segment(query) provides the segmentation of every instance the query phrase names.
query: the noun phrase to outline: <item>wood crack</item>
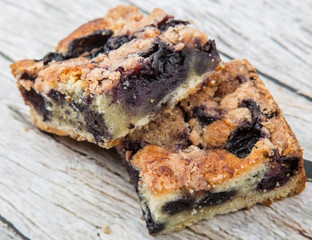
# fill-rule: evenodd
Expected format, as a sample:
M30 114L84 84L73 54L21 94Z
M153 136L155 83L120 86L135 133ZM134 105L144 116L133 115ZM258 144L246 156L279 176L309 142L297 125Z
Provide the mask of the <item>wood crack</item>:
M304 159L304 167L307 179L307 182L311 182L312 180L312 161L310 160L308 160Z
M13 59L6 54L1 51L0 52L0 56L3 57L3 58L11 63L15 62Z
M286 226L294 232L296 232L300 234L302 236L306 238L312 239L312 235L309 235L309 231L308 233L305 229L300 229L300 223L299 223L293 219L291 219L286 213L286 216L282 216L278 210L278 209L275 208L274 205L270 205L272 206L269 206L271 210L275 212L276 216L280 217L277 220L276 217L275 217L271 219L274 223L278 225L281 224ZM290 222L286 220L291 220L289 219L293 220Z
M309 61L308 63L305 59L302 59L299 55L295 53L290 49L286 46L276 39L272 37L270 37L271 40L277 44L286 51L293 55L296 58L305 64L309 65Z
M198 232L193 229L190 227L186 227L186 231L187 230L191 232L196 235L204 237L204 239L208 239L213 240L213 238L212 238L207 235L203 233Z
M12 158L12 160L14 163L27 171L28 171L36 175L37 176L39 176L52 184L54 184L64 189L65 189L76 197L101 210L104 210L104 208L100 205L94 203L82 197L80 196L82 195L77 194L64 186L54 181L51 181L51 179L45 177L40 175L28 168L15 161ZM73 175L70 175L70 176L79 181L83 183L87 186L98 191L103 195L113 199L114 201L123 203L123 201L120 199L108 194L104 191L102 189L96 188L92 185L85 181L80 179ZM105 184L114 187L111 183L112 182L105 181L103 180ZM61 170L56 170L65 174L66 174L66 172ZM131 198L136 201L138 201L133 197ZM54 169L49 168L50 170L54 170L55 171ZM134 208L136 207L134 206L130 206ZM118 213L115 214L119 215Z
M4 223L9 228L20 237L22 238L20 239L27 240L32 240L26 236L19 230L9 221L6 219L0 214L0 221Z
M33 128L35 128L33 124L29 118L29 116L21 112L18 107L17 107L13 105L8 105L8 109L10 110L12 114L11 114L14 119L24 124L26 123L27 126Z
M49 239L52 239L48 234L47 232L42 229L42 228L29 218L21 211L20 211L11 203L7 201L7 200L0 196L0 199L5 202L9 205L17 212L18 212L26 219L35 227L36 227L42 231Z
M104 168L115 175L125 180L125 181L128 179L126 178L117 172L111 169L105 164L103 164L103 162L91 156L84 152L78 150L72 147L67 144L66 144L58 139L53 135L51 135L49 134L50 137L54 139L57 143L61 144L67 148L82 156L87 158L89 160L93 161L98 165Z
M75 149L66 144L61 141L60 141L54 136L50 134L46 133L49 136L54 139L57 143L61 144L74 152L79 154L84 157L85 157L89 160L93 161L98 165L110 172L128 182L129 179L116 172L109 168L99 160L95 159L97 158L92 157L85 153ZM122 193L130 198L135 201L139 201L138 200L136 197L129 194L125 192L120 190ZM96 189L99 191L103 194L106 194L100 189ZM90 185L86 182L83 182L87 185L93 188L94 187ZM81 180L74 176L73 176L71 176L78 180ZM107 181L106 184L110 185L109 181L108 183ZM117 200L119 199L114 199Z
M299 92L296 88L292 87L289 85L263 72L257 69L256 69L259 74L265 77L271 81L284 88L304 98L310 102L312 102L312 97L303 93Z

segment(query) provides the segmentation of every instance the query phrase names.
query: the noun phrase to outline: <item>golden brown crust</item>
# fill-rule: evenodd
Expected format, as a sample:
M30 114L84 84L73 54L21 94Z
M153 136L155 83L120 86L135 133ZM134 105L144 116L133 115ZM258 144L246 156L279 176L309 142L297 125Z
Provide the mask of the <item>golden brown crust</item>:
M225 150L220 149L212 150L188 149L175 153L171 153L157 146L149 145L140 150L133 158L131 163L139 169L143 181L151 193L156 194L184 188L191 189L195 191L209 191L213 190L214 186L222 184L244 173L259 164L263 164L267 161L266 157L269 153L270 149L265 142L258 142L257 146L251 154L244 159L240 159Z

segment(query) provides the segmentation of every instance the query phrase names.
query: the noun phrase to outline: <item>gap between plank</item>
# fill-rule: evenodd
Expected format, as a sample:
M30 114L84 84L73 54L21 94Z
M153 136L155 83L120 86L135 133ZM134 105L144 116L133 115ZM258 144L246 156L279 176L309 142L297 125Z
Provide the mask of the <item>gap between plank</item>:
M0 214L0 221L2 222L10 229L20 237L24 240L32 240L26 236L22 233L10 222L6 219Z
M0 51L0 56L2 57L11 63L16 62L14 60L4 53Z

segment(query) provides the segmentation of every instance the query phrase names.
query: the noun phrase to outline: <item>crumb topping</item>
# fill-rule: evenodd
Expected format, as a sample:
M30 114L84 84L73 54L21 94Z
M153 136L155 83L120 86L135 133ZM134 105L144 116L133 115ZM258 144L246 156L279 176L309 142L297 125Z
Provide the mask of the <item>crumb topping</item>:
M141 55L145 52L149 52L155 42L163 42L176 51L180 51L188 46L191 48L203 46L207 41L207 36L202 32L194 29L186 24L188 22L178 21L174 22L173 17L167 14L160 9L154 9L152 13L145 18L136 7L130 6L119 6L110 10L104 18L96 19L85 24L80 27L64 39L60 41L56 48L56 53L51 53L48 58L42 61L24 60L14 63L11 67L13 75L17 78L26 89L33 87L38 92L42 91L47 93L52 89L65 93L70 88L66 84L70 84L74 81L82 81L75 87L80 87L86 92L94 94L112 94L112 89L118 85L120 81L121 73L136 69L147 60ZM26 72L31 73L35 81L25 81L19 78ZM76 53L83 52L79 57L71 58L68 54L69 48ZM90 50L90 57L88 52L84 52L82 48L91 49L88 44L102 50ZM97 38L102 38L108 41L107 46L102 47L101 42L97 42ZM159 26L168 22L168 26L164 28ZM59 82L66 83L61 86L58 84Z
M142 181L151 192L155 194L167 191L176 190L185 188L197 191L210 190L215 186L230 180L250 169L257 164L266 164L273 152L277 150L280 156L302 157L302 152L294 135L282 115L280 110L254 69L247 60L234 60L218 67L216 71L210 76L205 87L197 93L184 100L175 108L162 114L159 118L143 128L134 132L123 141L137 141L140 150L136 153L128 154L128 161L139 170ZM225 149L230 149L234 146L240 146L235 141L244 141L242 151L246 151L246 145L255 143L250 152L238 155ZM232 147L228 146L231 139ZM125 151L131 152L131 147ZM239 133L243 138L239 140ZM252 139L256 137L260 139Z
M161 193L173 190L186 188L198 191L213 190L214 186L225 182L247 171L257 164L265 163L267 161L266 157L269 153L272 147L269 141L264 140L258 142L257 146L249 156L243 159L239 159L232 154L224 150L219 149L203 150L196 148L189 148L177 153L171 153L155 145L149 145L145 147L134 156L131 163L139 169L145 185L153 194Z

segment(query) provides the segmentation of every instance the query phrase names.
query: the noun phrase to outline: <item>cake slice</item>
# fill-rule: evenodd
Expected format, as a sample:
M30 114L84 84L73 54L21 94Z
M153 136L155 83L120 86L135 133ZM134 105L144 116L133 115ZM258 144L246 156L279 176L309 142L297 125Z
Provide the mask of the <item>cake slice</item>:
M147 227L151 234L161 234L180 230L200 220L250 207L256 204L269 204L277 200L300 193L305 188L305 176L303 165L302 151L293 133L284 118L279 108L251 65L247 60L234 60L218 67L214 73L210 76L205 87L197 93L182 101L172 110L164 111L159 118L126 137L117 145L117 149L122 157L138 193Z
M175 19L159 9L155 9L149 16L145 17L134 6L120 6L109 11L105 17L93 20L81 26L58 44L55 52L49 53L40 60L22 60L11 65L11 69L26 104L30 106L31 114L37 127L45 131L95 143L102 147L109 148L116 144L119 138L148 123L158 113L166 109L172 109L175 104L200 88L208 77L210 71L214 70L220 61L214 41L208 39L204 33L189 26L189 22Z

